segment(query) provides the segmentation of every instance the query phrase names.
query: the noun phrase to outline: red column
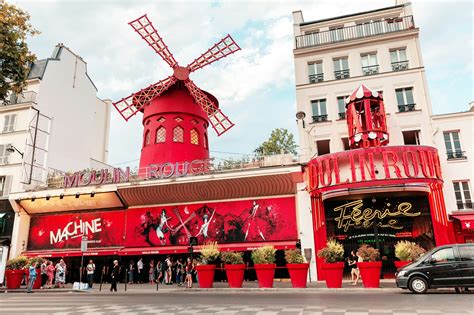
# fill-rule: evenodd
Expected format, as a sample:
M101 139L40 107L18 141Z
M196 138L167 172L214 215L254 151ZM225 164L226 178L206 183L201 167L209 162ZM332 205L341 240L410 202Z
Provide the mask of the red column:
M327 239L326 228L326 222L325 218L324 205L320 194L312 195L312 208L313 224L314 232L315 250L315 254L318 280L324 280L324 277L322 267L323 260L317 257L317 252L321 249L326 246Z
M442 183L431 183L430 186L429 202L433 228L434 232L435 241L437 246L454 243L455 241L453 230L450 226L448 220L442 188Z

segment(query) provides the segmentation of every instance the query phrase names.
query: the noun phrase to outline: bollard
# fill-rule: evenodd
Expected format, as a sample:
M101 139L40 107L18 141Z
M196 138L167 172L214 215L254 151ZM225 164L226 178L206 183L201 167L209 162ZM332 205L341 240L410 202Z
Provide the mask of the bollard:
M102 269L101 276L100 284L99 288L99 292L101 292L103 282L103 278L105 269L105 265Z
M126 269L125 278L125 293L127 291L128 277L128 269Z

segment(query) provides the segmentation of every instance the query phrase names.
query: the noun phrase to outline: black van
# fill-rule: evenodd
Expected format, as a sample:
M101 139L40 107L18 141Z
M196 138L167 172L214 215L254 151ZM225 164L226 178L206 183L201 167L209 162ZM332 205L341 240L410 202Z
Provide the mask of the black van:
M399 269L396 274L396 279L397 287L404 289L408 289L415 293L424 293L431 288L444 288L448 287L461 288L474 288L474 244L456 244L437 247L426 253L416 261L409 264Z

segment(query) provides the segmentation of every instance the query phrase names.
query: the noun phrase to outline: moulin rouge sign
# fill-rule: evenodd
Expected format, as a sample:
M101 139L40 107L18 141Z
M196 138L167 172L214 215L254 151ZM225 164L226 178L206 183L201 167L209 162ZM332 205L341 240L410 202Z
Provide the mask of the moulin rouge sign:
M390 147L383 147L359 149L324 155L311 160L308 166L309 170L309 187L310 191L331 186L379 180L422 178L442 180L441 169L438 154L435 148L424 146L392 146Z

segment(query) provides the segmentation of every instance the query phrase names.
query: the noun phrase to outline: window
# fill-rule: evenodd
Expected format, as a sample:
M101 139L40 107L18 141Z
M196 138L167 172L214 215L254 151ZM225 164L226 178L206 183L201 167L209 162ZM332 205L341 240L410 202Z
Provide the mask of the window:
M408 131L404 131L402 132L405 146L406 145L420 145L420 137L419 139L420 130L412 130Z
M334 27L330 28L330 37L332 42L335 42L344 40L344 27L342 26L337 26L339 27Z
M407 70L408 68L408 62L405 48L401 49L398 49L392 50L391 49L390 54L392 69L394 71L400 71Z
M156 132L156 143L162 143L166 142L166 131L165 127L162 126L158 128Z
M343 137L345 138L341 138L342 144L343 142L343 147L345 151L350 150L350 148L349 141L347 137Z
M387 24L386 25L386 31L389 32L398 31L400 30L402 26L401 23L403 22L403 18L397 17L393 17L395 18L386 18L385 20Z
M340 119L345 119L346 117L346 105L345 101L348 96L339 96L341 97L337 97L338 109L339 120Z
M329 154L330 152L330 148L329 144L330 140L318 140L317 142L316 140L317 153L320 157L320 155Z
M469 181L454 181L453 183L456 200L457 207L459 210L466 209L472 209L472 203L469 184Z
M438 264L441 263L445 263L455 261L455 257L454 255L453 248L444 248L432 254L431 259L434 263Z
M467 158L462 150L461 145L459 131L448 131L450 132L445 132L443 133L446 150L448 160L459 159L465 159Z
M149 145L150 143L150 132L148 129L145 134L144 145L145 146Z
M0 176L0 197L3 196L8 196L8 195L10 192L12 177L13 176Z
M323 72L322 63L321 61L317 61L319 62L309 63L308 66L309 82L312 83L316 83L321 82L324 80L324 76Z
M413 96L413 88L409 87L411 88L407 88L397 89L395 90L396 94L399 112L414 111L415 109L415 104Z
M184 120L180 117L175 117L175 121L179 123L183 121Z
M459 246L458 248L461 260L462 261L469 261L474 262L474 246Z
M9 161L9 157L10 153L7 149L10 145L11 144L3 144L5 145L0 145L0 164L7 164Z
M16 114L12 114L10 115L6 115L4 116L4 120L3 133L9 132L13 132L15 130Z
M0 235L5 233L6 229L6 223L7 215L4 211L3 213L0 213Z
M173 129L173 142L184 142L184 129L182 127L178 126Z
M312 119L313 117L313 122L322 122L327 121L327 117L328 117L326 109L326 99L322 99L318 100L315 100L311 101L312 110L313 114Z
M192 129L190 132L190 138L191 144L198 145L199 145L199 134L197 130L196 129Z
M334 64L334 69L335 79L340 79L349 78L350 74L348 63L348 57L343 57L341 58L337 58L333 60Z
M161 117L157 120L159 123L162 123L167 120L163 117Z
M376 53L373 53L369 54L361 55L362 67L362 71L364 75L369 75L376 74L380 71L379 70Z

